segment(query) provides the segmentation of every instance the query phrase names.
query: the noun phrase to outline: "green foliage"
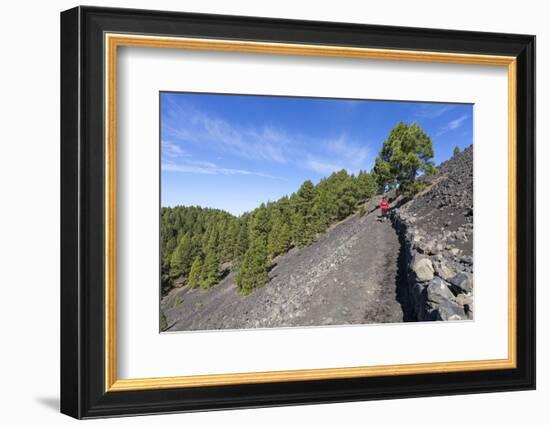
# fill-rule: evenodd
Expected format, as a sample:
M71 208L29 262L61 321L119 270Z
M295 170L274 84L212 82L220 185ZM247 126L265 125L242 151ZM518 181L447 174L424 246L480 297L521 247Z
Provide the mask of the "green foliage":
M239 226L239 232L235 244L233 248L233 254L232 259L238 259L242 257L248 248L248 231L247 222L243 221Z
M336 175L338 184L336 186L336 216L337 220L342 220L351 214L355 209L358 200L357 185L354 179L350 178L345 170L341 170Z
M160 313L159 322L160 332L165 332L163 331L167 330L168 326L167 320L165 314L164 314L161 309Z
M203 264L200 256L197 256L193 262L189 275L188 284L190 288L197 288L201 286L201 282L202 268Z
M268 272L271 265L268 256L267 247L265 241L262 237L252 238L252 240L249 248L246 252L237 272L236 279L236 283L240 291L244 295L248 295L256 289L265 285L269 280Z
M278 221L273 224L272 229L268 236L268 253L271 258L273 258L281 254L286 252L291 247L292 237L289 225L280 221Z
M372 173L368 173L362 170L359 173L357 177L357 196L360 202L364 202L369 199L376 194L377 190L376 176Z
M252 219L250 223L250 231L252 238L261 236L265 236L269 233L270 229L270 223L268 210L265 205L266 204L261 204L260 207L253 211L252 215Z
M161 246L161 259L162 275L170 279L177 276L190 277L192 265L197 257L204 262L209 251L215 251L215 262L234 260L237 250L238 238L241 225L241 220L224 211L214 209L195 207L161 208L160 240ZM208 264L212 269L214 265ZM209 283L214 282L210 278Z
M238 221L230 221L227 225L224 232L220 234L221 249L220 250L220 262L223 263L231 261L234 257L234 255L239 236L240 226Z
M313 222L312 227L315 233L322 233L327 229L331 222L329 214L331 209L329 205L333 200L327 192L319 189L316 194L313 205L312 210L312 217Z
M307 226L305 217L298 213L295 214L293 214L291 223L292 227L292 237L294 244L299 247L303 247L307 245L311 242L311 232L307 230L312 228Z
M188 272L194 257L195 249L192 244L191 239L188 233L185 233L181 238L178 244L172 254L170 262L171 271L173 275L180 275Z
M204 289L208 289L213 286L219 283L219 260L215 249L210 248L205 258L203 266L202 265L201 276L200 287Z
M177 242L176 238L171 238L166 242L162 257L162 266L163 270L169 270L171 267L171 259L173 252L177 246Z
M385 190L396 188L402 194L410 195L416 193L419 187L415 183L419 173L431 174L436 171L432 160L434 154L431 140L418 124L414 123L408 125L402 122L392 129L381 150L375 162L374 170L379 188Z
M456 154L460 153L460 148L457 146L456 145L453 151L453 155L458 155Z
M362 205L359 210L359 216L362 217L366 214L366 210L364 206L365 205Z
M174 298L173 305L174 308L180 305L182 300L181 301L181 297L178 295Z
M263 204L252 213L252 219L250 223L249 242L249 246L238 268L236 278L236 283L240 291L244 295L248 295L256 289L266 284L269 281L268 272L271 265L268 252L268 239L271 232L270 217L267 207Z
M313 217L314 202L315 192L315 188L313 184L310 180L306 180L301 186L297 192L291 196L290 201L292 213L291 221L293 229L292 228L292 233L294 244L300 247L306 246L314 240L315 232L315 227Z

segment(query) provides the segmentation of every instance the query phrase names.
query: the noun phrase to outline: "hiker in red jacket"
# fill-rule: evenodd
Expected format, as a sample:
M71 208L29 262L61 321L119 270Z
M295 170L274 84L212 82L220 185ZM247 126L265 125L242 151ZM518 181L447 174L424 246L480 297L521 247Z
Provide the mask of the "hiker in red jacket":
M381 201L380 205L380 209L381 209L383 219L387 219L387 213L389 208L389 204L387 198L384 196Z

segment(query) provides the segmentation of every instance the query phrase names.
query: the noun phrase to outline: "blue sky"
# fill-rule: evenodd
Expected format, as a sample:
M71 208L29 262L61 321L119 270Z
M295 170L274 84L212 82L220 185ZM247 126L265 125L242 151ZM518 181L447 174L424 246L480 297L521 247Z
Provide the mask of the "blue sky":
M161 206L194 205L223 209L237 215L256 208L260 203L276 199L296 191L305 180L309 179L316 183L323 177L343 168L354 174L362 169L370 171L381 146L391 130L400 121L407 123L417 122L432 139L436 165L450 157L455 146L463 149L471 144L473 139L473 106L463 104L354 100L239 95L224 95L162 92L160 96L161 108Z

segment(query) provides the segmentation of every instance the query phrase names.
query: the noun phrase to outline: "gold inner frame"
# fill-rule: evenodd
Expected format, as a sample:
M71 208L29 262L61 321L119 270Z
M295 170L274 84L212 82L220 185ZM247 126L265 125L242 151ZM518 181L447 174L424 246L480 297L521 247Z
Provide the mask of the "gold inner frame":
M381 376L492 370L515 368L517 363L516 352L516 258L517 250L516 217L516 57L485 55L365 48L208 39L167 37L108 33L105 36L105 191L105 259L105 391L122 391L262 383ZM116 178L117 68L117 48L120 46L240 52L271 54L354 58L360 60L395 60L409 62L425 62L500 66L507 67L508 77L508 357L504 359L371 366L221 374L123 379L118 379L116 369L117 356L116 293L116 233L116 194L117 182Z

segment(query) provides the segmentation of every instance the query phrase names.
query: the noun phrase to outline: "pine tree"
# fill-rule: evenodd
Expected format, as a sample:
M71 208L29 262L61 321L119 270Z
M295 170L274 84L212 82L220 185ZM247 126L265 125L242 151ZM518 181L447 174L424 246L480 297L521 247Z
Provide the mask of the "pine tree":
M204 232L202 235L201 242L201 250L205 253L208 247L209 243L211 239L212 233L215 232L215 226L209 223Z
M289 226L288 222L284 222L279 235L278 242L278 252L280 253L284 253L288 251L291 247L292 238L290 226Z
M249 242L248 239L248 227L245 221L240 226L238 235L234 249L233 254L233 258L238 260L242 257L247 250Z
M201 286L202 264L201 256L199 254L194 260L189 275L188 284L190 288L197 288Z
M286 252L290 248L291 242L291 237L290 228L288 224L283 222L282 217L279 211L274 220L272 220L271 230L268 236L268 254L271 259L281 254Z
M225 238L221 239L222 246L220 262L224 262L231 261L234 259L234 254L239 234L240 227L237 221L231 221L226 230Z
M372 173L368 173L363 170L358 173L357 179L357 189L359 201L364 202L371 198L376 192L376 183L375 178Z
M198 255L201 251L201 236L200 234L196 234L191 238L191 242L193 249L194 256Z
M246 252L237 272L236 279L236 283L240 291L244 295L248 295L256 289L265 285L269 280L268 274L270 266L266 244L264 238L260 237L252 239L250 246Z
M175 249L177 245L177 243L176 239L172 237L172 238L168 240L165 247L162 251L162 268L164 272L168 272L171 267L171 259L173 252Z
M161 237L161 262L163 281L168 285L176 276L188 274L194 258L200 253L206 253L209 246L215 248L220 260L229 261L233 260L234 242L229 234L229 228L236 227L236 233L240 227L241 220L224 211L213 209L197 207L177 207L173 208L161 207L160 233Z
M340 171L339 183L336 189L337 220L341 220L344 219L354 211L357 203L357 188L353 177L349 176L345 170Z
M304 216L297 212L292 215L291 219L292 231L292 237L293 241L296 246L301 247L307 245L307 241L306 226Z
M170 267L173 274L179 275L187 273L191 264L193 257L193 248L189 234L185 233L181 238L178 244L171 257Z
M296 210L300 212L306 217L310 211L312 206L313 201L315 194L315 188L313 184L310 180L306 180L299 189L296 194L295 200Z
M227 222L220 217L219 220L219 224L217 227L217 251L220 262L223 262L224 258L224 251L225 245L228 241Z
M269 259L268 248L268 236L270 232L270 219L268 209L263 203L259 208L255 210L250 223L249 240L249 246L239 266L236 277L236 282L242 295L247 295L268 282L269 278L268 274L271 263Z
M282 221L288 223L292 212L291 204L288 196L284 196L283 198L279 199L276 203L276 207L279 211L281 216Z
M326 181L320 182L316 189L316 194L313 203L312 210L312 214L313 228L316 233L320 233L325 231L329 225L331 221L329 207L330 209L330 196L327 185Z
M456 154L460 153L460 148L457 146L456 145L453 151L453 155L458 155Z
M408 125L401 122L392 129L381 150L375 162L374 170L376 174L378 184L382 190L397 188L400 193L411 197L420 188L415 179L419 173L432 174L435 170L433 162L434 153L431 139L418 124L414 123Z
M278 216L273 219L270 227L271 229L268 235L268 243L267 245L269 258L273 258L279 254L279 239L282 226L282 222Z
M260 207L255 210L250 224L250 231L253 237L255 237L259 235L263 235L267 236L270 230L269 215L268 210L265 205L266 204L261 204Z
M215 250L211 249L208 252L205 258L201 272L201 279L200 286L204 289L208 289L213 286L219 283L219 260Z
M210 232L209 238L206 247L206 251L213 251L217 254L218 254L219 248L220 235L218 229L214 226L213 226Z
M315 188L313 184L310 180L306 180L291 199L291 201L294 207L294 212L292 218L293 238L296 245L301 247L306 246L314 240L315 234L315 225L313 215L313 205L315 194Z

